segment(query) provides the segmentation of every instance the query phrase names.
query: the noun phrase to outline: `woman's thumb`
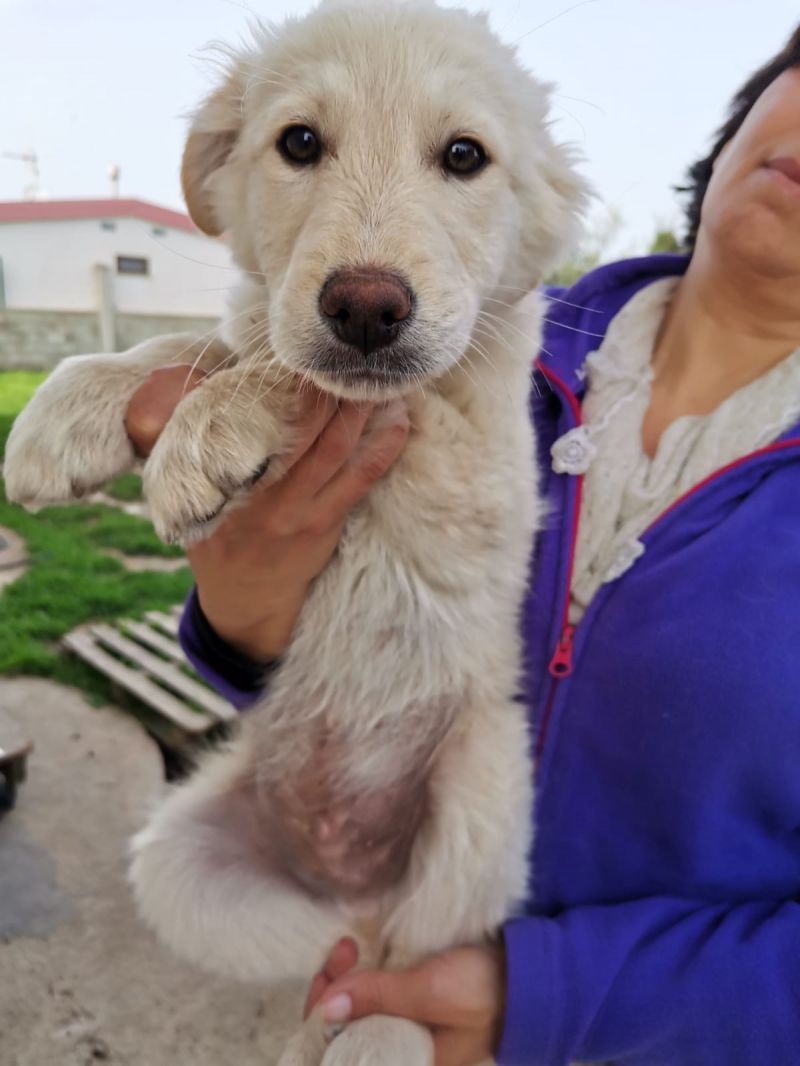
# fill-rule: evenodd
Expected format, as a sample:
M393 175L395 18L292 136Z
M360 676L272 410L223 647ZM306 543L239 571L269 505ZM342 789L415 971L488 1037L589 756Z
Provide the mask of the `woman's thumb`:
M369 1015L376 1014L405 1017L421 1022L429 1022L430 998L427 993L427 981L423 970L412 970L400 972L365 971L345 977L329 986L320 1003L325 1023L339 1024Z
M125 416L125 428L138 455L142 457L148 456L176 407L185 394L199 385L206 376L204 371L185 365L174 365L153 371L132 397Z

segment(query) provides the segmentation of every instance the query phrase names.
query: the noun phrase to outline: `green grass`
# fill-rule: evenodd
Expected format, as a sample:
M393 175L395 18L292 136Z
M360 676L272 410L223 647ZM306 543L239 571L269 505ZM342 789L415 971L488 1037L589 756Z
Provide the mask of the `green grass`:
M48 375L44 372L14 371L0 372L0 456L5 448L5 442L15 416L28 401L37 387Z
M102 504L85 504L45 508L33 517L37 520L56 526L62 533L69 529L97 549L114 549L128 555L145 555L170 558L183 556L182 549L173 545L166 545L157 538L149 521L140 517L128 515L118 509Z
M127 572L121 562L103 553L103 549L114 549L128 555L180 556L180 549L161 544L148 521L101 504L49 507L33 515L7 502L0 479L0 524L16 532L27 544L30 566L24 576L0 592L0 674L23 674L47 677L85 689L97 702L110 698L109 686L97 673L59 649L60 638L83 622L141 616L146 610L165 609L186 597L192 580L187 566L173 572ZM24 404L43 375L0 373L0 451L16 411ZM134 482L126 478L122 492L134 492Z
M0 416L15 416L28 401L37 387L47 376L46 372L8 371L0 373Z
M134 473L125 473L116 478L107 486L106 491L108 495L115 499L126 502L139 501L143 499L142 484L142 480L140 476Z

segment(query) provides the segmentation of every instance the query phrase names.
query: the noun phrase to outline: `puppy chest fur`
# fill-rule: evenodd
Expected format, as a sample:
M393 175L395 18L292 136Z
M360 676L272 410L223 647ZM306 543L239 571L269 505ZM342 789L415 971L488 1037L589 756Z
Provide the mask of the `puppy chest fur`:
M520 713L512 701L517 686L519 574L524 571L536 518L536 496L530 461L532 442L526 419L516 419L488 440L482 426L457 406L458 397L439 393L411 403L412 434L405 452L387 478L349 521L337 553L314 588L285 661L248 726L259 796L288 873L310 890L349 898L373 896L399 883L407 872L413 843L426 818L436 817L429 786L443 748L459 743L452 735L453 724L482 701L501 702L511 715ZM475 491L500 469L496 490ZM517 373L523 387L526 371Z

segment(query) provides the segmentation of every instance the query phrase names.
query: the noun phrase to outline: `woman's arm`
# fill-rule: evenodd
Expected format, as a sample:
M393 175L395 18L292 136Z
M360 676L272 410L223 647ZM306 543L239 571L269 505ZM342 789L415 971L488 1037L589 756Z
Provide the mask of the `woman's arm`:
M183 611L178 632L179 641L186 656L201 676L238 710L244 710L256 702L267 686L270 675L280 661L279 657L256 660L225 641L218 635L209 622L200 605L197 588L193 587Z
M571 908L557 919L529 918L508 924L505 935L508 991L499 1060L505 1066L560 1066L576 1060L620 1063L629 1066L750 1066L790 1066L800 1055L800 907L793 901L765 900L733 905L708 905L683 899L652 898L615 905Z

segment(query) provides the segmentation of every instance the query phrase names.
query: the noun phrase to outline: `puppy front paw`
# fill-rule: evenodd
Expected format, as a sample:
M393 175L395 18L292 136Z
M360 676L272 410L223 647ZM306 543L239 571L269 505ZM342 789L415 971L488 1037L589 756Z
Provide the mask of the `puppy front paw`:
M323 1028L318 1014L313 1014L293 1036L292 1036L278 1061L277 1066L321 1066L322 1061L327 1045Z
M78 498L100 487L132 465L136 457L124 426L124 414L131 389L121 382L119 374L108 374L102 357L75 357L66 360L39 388L27 406L16 419L6 445L3 466L6 493L9 500L34 509L44 505Z
M254 384L233 371L223 371L205 382L182 400L161 435L144 469L144 488L156 532L166 542L186 546L208 537L228 507L245 496L256 480L288 450L291 442L287 421L291 401L265 406L254 391Z

